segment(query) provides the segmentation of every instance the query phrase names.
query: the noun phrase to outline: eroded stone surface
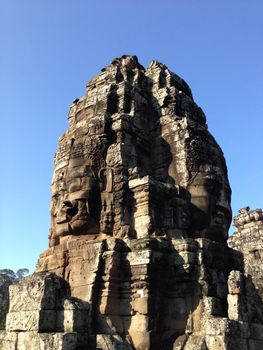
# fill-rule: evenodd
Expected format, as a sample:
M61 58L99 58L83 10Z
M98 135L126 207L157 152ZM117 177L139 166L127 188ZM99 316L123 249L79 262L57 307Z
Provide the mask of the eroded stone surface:
M243 253L244 259L244 268L246 273L252 276L253 281L257 288L262 300L263 300L263 254L263 216L262 209L258 209L252 210L248 207L239 209L239 215L235 216L233 221L236 228L236 230L233 235L229 238L228 242L231 247Z
M208 130L204 113L194 102L190 88L183 80L158 61L152 61L147 69L141 66L136 56L124 56L116 59L88 83L85 96L72 102L68 116L70 127L60 139L55 158L55 166L51 189L51 226L49 238L49 249L40 255L36 273L10 288L11 299L6 332L0 333L0 348L16 350L50 349L73 350L77 349L196 350L251 350L262 346L263 307L258 292L243 266L243 254L227 246L227 234L231 219L230 197L231 193L223 153ZM248 213L243 211L240 218L234 218L239 230L250 228L255 224L260 225L263 212Z
M147 69L142 67L135 56L124 56L115 60L87 84L86 96L74 101L69 113L70 128L60 139L55 159L55 168L52 187L50 246L54 246L62 242L62 237L84 235L87 240L105 234L117 237L142 238L151 235L166 235L171 236L186 235L189 228L196 236L209 237L219 241L226 240L227 230L231 220L230 191L223 154L216 142L208 131L204 114L193 100L190 89L187 84L164 65L156 61L151 62Z

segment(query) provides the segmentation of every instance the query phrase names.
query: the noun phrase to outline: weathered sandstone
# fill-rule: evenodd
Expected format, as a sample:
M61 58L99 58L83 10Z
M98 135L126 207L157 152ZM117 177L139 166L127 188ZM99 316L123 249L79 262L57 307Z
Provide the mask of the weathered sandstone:
M204 113L194 102L191 91L187 83L158 61L152 61L147 69L140 65L135 55L117 58L88 83L85 96L72 102L68 117L70 127L60 139L54 162L54 174L51 187L51 227L49 237L49 249L40 255L35 274L22 280L10 289L11 302L5 332L0 333L0 348L4 350L40 349L44 350L108 349L235 350L263 349L263 306L257 289L253 283L247 263L243 267L243 254L227 244L229 226L232 218L230 202L231 193L224 156L220 148L208 130ZM235 220L247 229L250 221ZM257 212L257 220L262 225L262 213Z

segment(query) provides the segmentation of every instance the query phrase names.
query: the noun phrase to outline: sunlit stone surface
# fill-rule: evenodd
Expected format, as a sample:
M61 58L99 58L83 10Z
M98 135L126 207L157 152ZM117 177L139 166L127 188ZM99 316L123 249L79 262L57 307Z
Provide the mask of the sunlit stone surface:
M191 91L187 83L158 61L152 61L146 70L139 63L135 55L117 58L88 83L85 96L72 102L68 116L70 127L60 139L55 158L55 166L51 189L51 226L49 238L49 249L40 255L35 273L10 288L11 303L5 332L0 333L0 349L59 349L63 350L100 349L235 350L263 349L263 308L259 294L243 266L243 254L227 246L228 230L232 218L230 203L231 190L228 182L226 165L222 151L208 130L204 113L194 102ZM255 219L243 219L242 214L234 220L239 230ZM262 221L262 212L254 215Z

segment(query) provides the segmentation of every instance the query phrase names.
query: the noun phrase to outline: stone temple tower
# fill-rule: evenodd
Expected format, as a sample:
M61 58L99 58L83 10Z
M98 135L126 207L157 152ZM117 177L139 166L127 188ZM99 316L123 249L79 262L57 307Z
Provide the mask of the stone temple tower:
M230 202L231 193L224 156L220 148L208 130L204 113L194 102L191 91L186 82L168 69L164 64L153 60L146 70L138 61L137 56L124 56L115 59L88 83L85 96L72 102L68 117L70 127L60 139L55 157L54 174L51 186L51 224L48 250L41 254L34 275L25 278L10 288L10 308L7 316L6 331L0 334L0 348L14 350L30 349L43 350L111 349L162 350L246 350L263 349L263 308L259 294L244 270L242 254L227 246L228 230L232 218Z

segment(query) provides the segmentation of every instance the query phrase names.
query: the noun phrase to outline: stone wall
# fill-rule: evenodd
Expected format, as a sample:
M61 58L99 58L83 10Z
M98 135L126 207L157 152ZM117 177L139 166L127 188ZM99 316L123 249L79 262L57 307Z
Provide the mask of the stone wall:
M249 206L239 210L239 215L234 217L234 223L236 230L233 235L228 239L229 246L243 253L244 259L244 266L246 274L251 275L255 285L258 289L262 299L263 300L263 230L263 214L262 209L250 210Z

